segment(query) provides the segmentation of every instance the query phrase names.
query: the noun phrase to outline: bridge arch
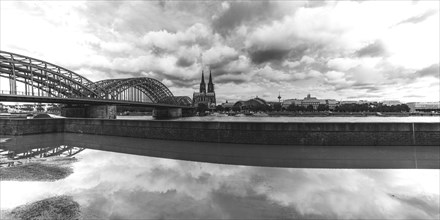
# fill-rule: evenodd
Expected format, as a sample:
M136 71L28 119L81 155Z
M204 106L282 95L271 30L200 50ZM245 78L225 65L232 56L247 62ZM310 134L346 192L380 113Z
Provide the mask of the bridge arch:
M175 97L177 104L187 106L191 106L192 104L192 99L190 97L186 96L175 96Z
M84 77L74 72L67 69L48 62L30 57L4 51L0 51L0 77L9 79L10 94L21 95L44 96L55 97L78 98L96 98L101 91L101 90L95 83ZM24 90L25 91L17 91L17 81Z
M94 82L74 72L67 69L45 61L26 56L4 51L0 51L0 79L5 78L9 80L9 91L0 91L0 94L17 95L54 97L63 98L84 98L105 99L144 102L149 102L162 104L183 105L187 105L189 97L176 99L170 90L158 80L146 77L119 79L111 79ZM0 90L6 90L0 86Z
M158 80L146 77L141 77L139 78L135 78L115 79L103 80L95 83L106 92L100 96L105 99L110 99L132 101L143 101L140 99L140 93L144 95L154 103L173 104L178 104L175 99L171 91L163 84Z

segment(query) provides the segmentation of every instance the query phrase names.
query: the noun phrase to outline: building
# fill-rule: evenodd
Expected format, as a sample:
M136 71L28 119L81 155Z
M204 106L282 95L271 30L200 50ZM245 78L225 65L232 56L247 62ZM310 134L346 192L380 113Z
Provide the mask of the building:
M396 100L385 100L381 102L383 105L391 106L395 105L399 105L402 104L400 101Z
M308 93L307 97L304 98L301 103L302 106L307 108L309 105L313 106L313 109L317 109L319 105L325 105L326 103L326 101L324 100L318 99L315 97L311 97L310 93L309 95Z
M358 101L350 100L346 100L342 101L338 104L343 105L358 104Z
M202 103L206 105L209 109L215 109L216 107L216 98L214 89L214 85L212 81L212 75L210 70L210 72L208 85L208 89L206 91L206 84L204 78L204 73L202 69L202 74L199 92L194 92L193 95L193 106L197 107L200 103Z
M283 109L287 109L290 105L294 104L296 106L301 106L301 104L302 100L298 99L285 99L284 101L283 99L282 106Z
M233 107L235 103L229 103L226 99L226 102L221 104L221 105L225 111L229 111L232 110Z
M257 97L246 101L239 101L234 104L234 106L240 108L240 110L245 110L260 111L264 111L268 109L269 108L269 104L263 99Z
M339 104L339 102L334 99L326 99L325 101L327 106L328 106L330 110L334 110Z
M283 109L287 109L290 105L294 104L296 106L301 106L307 108L310 104L315 110L317 109L319 105L324 105L328 106L330 110L334 110L339 104L339 102L334 99L318 99L315 97L311 97L310 93L303 99L287 99L283 101L282 106Z
M411 103L406 103L410 109L410 112L440 112L440 102L409 102Z

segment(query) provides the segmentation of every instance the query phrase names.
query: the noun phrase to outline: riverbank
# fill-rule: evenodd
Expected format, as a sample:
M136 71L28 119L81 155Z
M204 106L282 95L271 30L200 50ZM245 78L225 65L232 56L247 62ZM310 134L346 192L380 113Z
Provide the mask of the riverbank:
M401 112L349 112L290 112L284 111L286 112L271 112L267 113L268 116L275 117L283 116L290 117L378 117L376 116L383 117L408 117L413 116L440 117L440 113L433 113L419 112L415 113Z
M80 207L78 203L69 196L56 196L27 204L17 207L11 210L2 210L2 219L14 220L33 219L59 219L68 220L81 219Z

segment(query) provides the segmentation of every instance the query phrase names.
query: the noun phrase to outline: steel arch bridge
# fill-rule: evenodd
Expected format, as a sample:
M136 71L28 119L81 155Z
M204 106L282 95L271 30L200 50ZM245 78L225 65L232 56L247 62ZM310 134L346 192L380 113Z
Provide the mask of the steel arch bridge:
M8 79L9 86L6 86L0 82L0 94L21 96L44 97L62 99L88 99L112 101L110 100L138 103L151 103L182 106L188 106L188 101L189 97L175 97L171 91L163 84L159 81L155 79L144 77L139 78L111 79L94 82L72 71L54 64L41 60L5 51L0 51L0 79L4 78Z

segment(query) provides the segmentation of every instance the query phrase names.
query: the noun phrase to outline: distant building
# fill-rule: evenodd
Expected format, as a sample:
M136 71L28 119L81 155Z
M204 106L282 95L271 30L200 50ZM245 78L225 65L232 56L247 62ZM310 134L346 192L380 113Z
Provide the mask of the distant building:
M239 101L234 104L234 106L238 107L242 110L266 110L269 106L267 102L263 99L257 97L246 101Z
M226 111L230 111L231 110L235 103L229 103L226 99L226 102L221 104L221 105L224 109Z
M439 112L440 110L440 102L409 102L411 103L406 103L410 109L410 112L432 112L430 111Z
M290 105L294 104L296 106L301 106L301 104L302 100L298 99L285 99L282 103L282 108L287 109Z
M396 100L385 100L381 102L383 105L391 106L394 105L398 105L402 104L400 101Z
M288 99L284 100L282 104L282 108L287 109L290 105L294 104L296 106L302 106L306 108L310 105L316 110L317 109L319 105L326 105L328 106L330 110L334 110L339 104L339 102L334 99L317 99L316 97L312 97L309 93L304 99Z
M310 105L316 110L320 104L325 105L327 101L318 99L315 97L311 97L310 93L309 95L308 93L307 97L304 98L301 103L302 106L307 107Z
M338 104L342 105L347 104L358 104L358 101L350 100L344 100L346 101L342 101Z
M326 99L325 101L327 106L328 106L330 110L334 110L339 104L339 102L334 99Z
M193 106L197 107L200 103L206 104L209 109L215 109L216 105L216 98L214 89L214 85L212 81L212 79L211 70L210 72L208 86L208 91L206 91L206 84L204 80L204 73L202 69L202 75L199 92L194 92L193 95Z

